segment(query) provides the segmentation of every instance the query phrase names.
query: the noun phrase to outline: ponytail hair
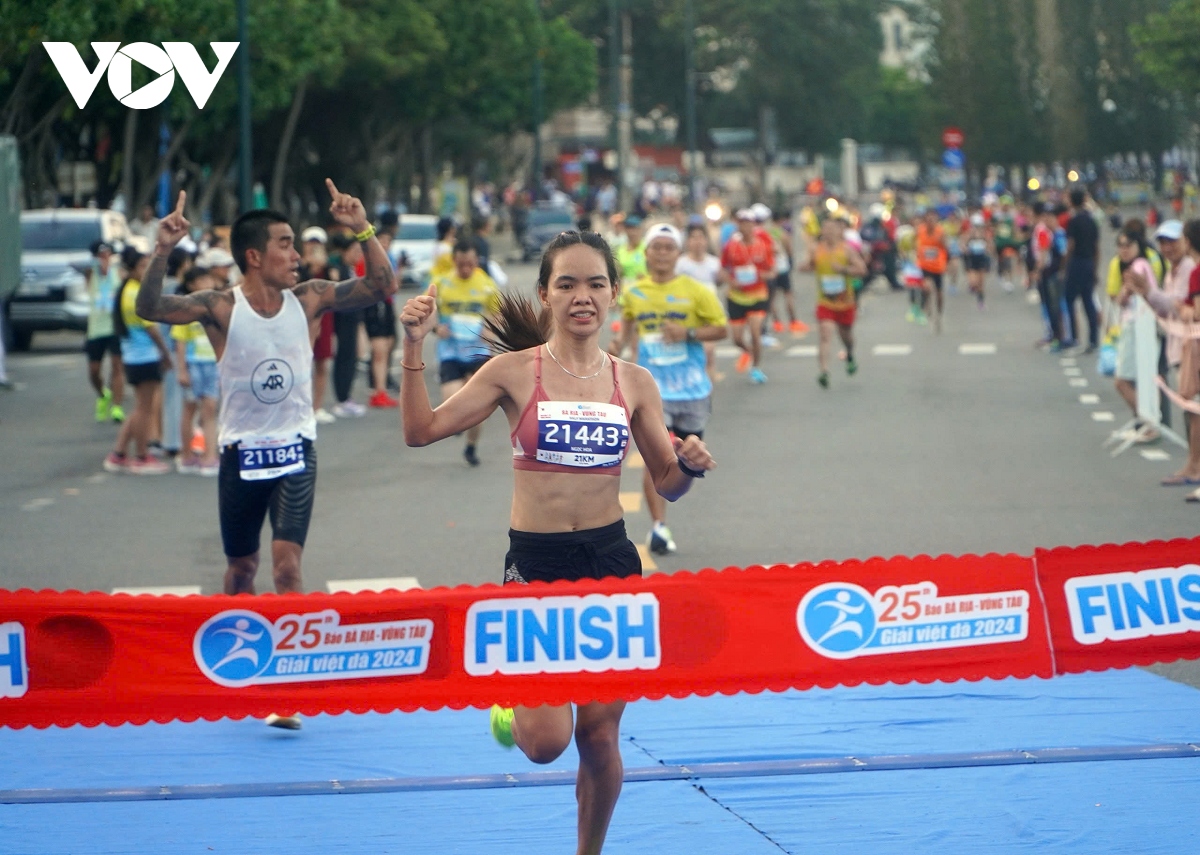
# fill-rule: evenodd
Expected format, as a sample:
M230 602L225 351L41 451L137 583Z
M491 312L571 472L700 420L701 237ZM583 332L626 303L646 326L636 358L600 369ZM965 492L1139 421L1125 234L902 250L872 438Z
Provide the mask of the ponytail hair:
M112 312L112 318L115 335L120 339L128 337L129 331L123 316L122 303L123 292L131 278L126 277L121 283L115 291Z
M514 352L540 346L548 341L551 322L550 310L543 308L539 312L528 298L504 291L500 297L500 304L496 316L486 318L485 324L491 338L492 349L499 353Z
M536 347L547 342L550 336L552 317L549 309L538 310L527 298L506 292L501 294L500 306L496 318L488 318L485 322L492 339L492 346L498 353L513 352ZM619 283L619 273L612 250L605 240L596 232L571 230L560 233L548 244L541 261L537 285L539 295L548 292L554 262L558 254L571 246L584 245L599 253L605 261L608 276L614 288Z

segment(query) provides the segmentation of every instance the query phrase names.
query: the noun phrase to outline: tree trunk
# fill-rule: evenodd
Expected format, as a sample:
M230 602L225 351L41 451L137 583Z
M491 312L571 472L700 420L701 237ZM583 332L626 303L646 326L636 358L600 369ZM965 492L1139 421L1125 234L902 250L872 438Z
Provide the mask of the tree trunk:
M72 99L68 92L58 99L51 108L44 113L28 130L21 132L19 139L26 141L40 134L47 127L60 117L67 103Z
M1065 56L1058 0L1037 0L1035 11L1038 54L1042 77L1048 95L1051 145L1054 159L1065 160L1082 155L1086 134L1082 109L1082 101L1077 79Z
M140 111L131 109L126 112L122 160L121 194L125 207L125 214L131 218L136 215L136 209L133 205L134 197L134 164L136 148L137 120Z
M432 127L428 124L420 129L420 138L418 146L418 159L420 167L420 173L419 196L417 204L418 213L430 213L431 205L432 140Z
M232 161L237 147L237 139L234 134L227 139L225 147L217 164L210 173L209 177L200 194L196 209L201 220L212 204L216 192L221 185Z
M17 129L17 120L23 109L26 92L40 69L46 55L45 50L32 50L12 91L0 114L3 118L4 133L11 134Z
M292 140L304 103L309 80L307 76L298 83L293 97L293 101L284 126L278 148L272 175L269 202L275 209L283 210L282 194Z
M196 114L194 112L173 136L166 152L158 161L155 168L139 193L136 204L129 210L136 211L149 202L155 191L157 184L157 176L164 170L170 167L187 136Z

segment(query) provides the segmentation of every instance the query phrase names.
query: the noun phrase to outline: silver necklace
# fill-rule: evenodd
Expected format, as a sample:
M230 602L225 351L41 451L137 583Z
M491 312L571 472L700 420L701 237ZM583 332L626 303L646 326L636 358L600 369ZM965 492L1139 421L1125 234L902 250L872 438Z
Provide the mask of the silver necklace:
M602 372L608 363L608 356L601 351L602 359L600 367L595 373L588 375L578 375L568 369L559 361L550 348L548 341L545 346L553 361L567 374L577 379L586 380L595 378Z

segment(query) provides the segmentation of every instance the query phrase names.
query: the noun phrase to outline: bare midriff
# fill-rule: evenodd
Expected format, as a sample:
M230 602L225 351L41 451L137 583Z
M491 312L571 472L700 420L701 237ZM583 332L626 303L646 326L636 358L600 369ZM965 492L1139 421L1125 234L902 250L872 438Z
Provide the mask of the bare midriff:
M519 531L546 533L588 530L609 525L621 519L623 514L619 496L621 478L601 475L584 476L568 472L543 472L514 470L514 492L510 523L512 528Z

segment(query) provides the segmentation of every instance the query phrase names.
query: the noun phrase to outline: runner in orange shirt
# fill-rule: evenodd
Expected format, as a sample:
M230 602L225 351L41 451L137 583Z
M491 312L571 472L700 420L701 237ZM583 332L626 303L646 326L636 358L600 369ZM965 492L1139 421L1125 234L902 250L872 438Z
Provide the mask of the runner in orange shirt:
M943 227L939 224L937 211L933 208L926 208L922 222L917 226L916 235L917 263L923 274L926 289L921 296L922 311L928 311L928 295L931 288L935 291L935 329L940 330L944 305L943 278L948 262L948 251Z
M761 384L766 382L767 377L760 367L762 344L762 327L769 308L769 291L767 282L774 273L775 260L770 238L764 233L760 234L754 214L746 208L736 213L737 230L726 244L721 255L722 281L729 285L727 304L733 342L743 351L735 368L740 374L748 369L751 383ZM750 327L750 346L745 345L745 327Z

